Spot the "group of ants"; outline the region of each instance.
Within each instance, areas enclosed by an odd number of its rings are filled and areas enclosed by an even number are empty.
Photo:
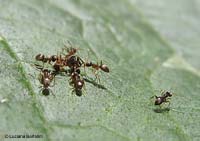
[[[55,76],[59,74],[63,74],[69,77],[70,77],[69,82],[69,84],[73,87],[73,91],[77,96],[81,96],[82,94],[82,88],[84,87],[85,83],[84,79],[81,75],[81,67],[90,67],[92,68],[96,78],[97,79],[94,80],[99,79],[97,72],[99,70],[109,73],[109,69],[107,65],[103,64],[101,60],[99,65],[99,63],[94,63],[90,61],[84,61],[81,57],[77,55],[78,48],[74,48],[70,42],[70,46],[65,46],[62,50],[62,54],[56,55],[47,56],[42,54],[37,54],[35,57],[36,61],[38,61],[43,62],[43,66],[42,66],[38,64],[34,64],[36,68],[40,71],[39,77],[39,81],[42,85],[42,87],[41,91],[43,95],[49,95],[51,91],[53,95],[53,93],[49,87],[54,86],[55,82]],[[44,67],[45,62],[51,65],[53,69],[49,69],[45,68]],[[54,81],[54,85],[51,85],[52,81]]]
[[[62,48],[63,52],[62,51],[63,55],[56,55],[46,56],[42,54],[37,54],[35,57],[36,61],[38,61],[43,62],[43,66],[42,66],[38,64],[34,64],[36,68],[40,71],[39,77],[39,81],[42,85],[42,87],[41,91],[43,95],[49,95],[50,91],[53,93],[50,88],[48,87],[53,86],[54,86],[55,82],[55,76],[59,74],[63,73],[69,77],[70,77],[69,82],[69,84],[73,87],[73,91],[77,96],[81,96],[82,94],[82,90],[85,84],[85,82],[82,76],[81,75],[81,67],[90,67],[92,68],[95,75],[96,79],[98,78],[97,71],[100,70],[104,72],[109,73],[110,72],[108,66],[102,63],[104,62],[100,61],[100,63],[94,63],[90,61],[84,61],[81,57],[77,55],[78,48],[74,48],[70,43],[70,47],[66,46]],[[172,95],[172,93],[168,91],[163,91],[161,96],[152,96],[156,99],[155,100],[154,104],[159,106],[164,103],[170,103],[169,99]],[[44,63],[48,63],[52,66],[53,70],[48,69],[44,67]],[[51,85],[52,81],[54,81],[54,85]]]

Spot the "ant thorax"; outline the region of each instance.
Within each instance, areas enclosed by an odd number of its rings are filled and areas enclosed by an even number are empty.
[[[48,78],[45,78],[44,81],[44,86],[49,86],[51,82],[52,81]]]

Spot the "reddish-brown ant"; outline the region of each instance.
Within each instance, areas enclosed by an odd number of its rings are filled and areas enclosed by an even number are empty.
[[[61,55],[53,55],[49,57],[46,56],[41,54],[37,54],[39,55],[36,55],[35,59],[38,61],[42,61],[43,63],[47,63],[48,62],[49,63],[54,62],[53,67],[57,73],[60,71],[62,71],[64,66],[64,60]]]
[[[100,65],[98,64],[99,63],[95,64],[91,62],[86,62],[85,65],[87,67],[91,67],[95,69],[96,70],[102,69],[101,70],[108,73],[109,71],[109,67],[108,69],[107,65],[103,64],[101,60]]]
[[[167,101],[170,105],[170,101],[168,101],[169,97],[172,97],[172,93],[168,91],[164,91],[164,93],[163,91],[161,96],[155,96],[157,95],[153,96],[157,99],[155,99],[155,103],[153,104],[157,105],[161,105],[163,103],[167,103]]]
[[[65,55],[65,57],[66,59],[71,56],[75,54],[76,54],[76,53],[78,49],[71,47],[69,48],[67,48],[67,53],[69,53]]]
[[[92,67],[94,69],[94,73],[97,80],[100,82],[100,79],[96,71],[100,70],[99,69],[105,72],[109,73],[109,67],[108,69],[107,65],[103,64],[101,60],[100,65],[98,63],[96,64],[92,62],[88,62],[84,63],[84,66],[87,67]]]
[[[44,68],[39,65],[35,64],[36,68],[40,70],[41,71],[39,75],[39,79],[38,77],[40,83],[43,85],[41,90],[43,95],[49,95],[51,90],[50,90],[49,86],[50,87],[52,86],[50,85],[53,80],[54,80],[55,76],[55,74],[51,71],[47,69],[42,69]],[[53,83],[52,87],[54,85]],[[55,81],[54,82],[55,84]]]
[[[65,59],[69,59],[67,58],[75,54],[76,54],[78,49],[77,48],[73,48],[71,42],[68,41],[68,44],[71,46],[69,47],[65,45],[64,44],[64,48],[62,48],[63,52],[65,49],[67,52],[66,56],[65,54]]]

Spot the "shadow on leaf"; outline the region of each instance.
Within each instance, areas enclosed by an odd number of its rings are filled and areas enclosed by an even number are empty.
[[[101,89],[107,90],[108,89],[104,86],[100,84],[99,84],[96,82],[92,80],[90,80],[86,78],[84,78],[85,81],[92,84],[96,87],[100,88]]]
[[[157,108],[153,110],[155,113],[163,113],[171,111],[170,110],[170,108]]]

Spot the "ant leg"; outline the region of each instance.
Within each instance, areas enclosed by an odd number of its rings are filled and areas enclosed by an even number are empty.
[[[157,96],[155,95],[153,96],[151,96],[150,99],[155,98],[157,98]]]
[[[85,60],[87,61],[83,61],[81,58],[81,60],[84,65],[84,72],[86,75],[85,67],[90,67],[85,65],[87,64],[85,63],[88,63],[89,53],[89,51],[87,51],[87,56]]]
[[[75,91],[75,89],[73,88],[71,88],[71,94],[74,95]]]
[[[81,65],[84,64],[85,66],[85,63],[82,58],[78,57],[79,61],[80,59]]]
[[[169,108],[171,103],[169,102],[171,101],[165,101],[165,103],[168,103],[168,108]]]
[[[42,91],[42,87],[39,91],[39,95]]]
[[[93,81],[98,81],[96,82],[100,84],[100,78],[98,74],[98,71],[94,70],[95,80]]]
[[[41,69],[42,71],[44,67],[44,63],[43,61],[43,66],[42,66],[38,64],[34,64],[34,65],[36,68],[37,69],[41,71]]]
[[[55,96],[54,92],[50,89],[49,88],[50,92],[50,94],[51,92],[54,97],[55,97]]]
[[[87,95],[87,91],[86,86],[84,83],[83,87],[84,93],[85,91]]]
[[[53,85],[50,85],[50,87],[54,87],[55,85],[55,77],[53,80]]]
[[[36,77],[36,75],[34,71],[34,75],[33,75],[29,73],[28,72],[28,76],[32,77],[32,79],[35,79]]]
[[[72,44],[68,39],[67,41],[71,48],[72,48]]]
[[[97,81],[100,85],[100,78],[98,74],[96,75],[97,79]]]
[[[100,66],[104,65],[103,64],[102,59],[100,62]]]
[[[166,90],[162,90],[160,91],[163,96],[165,92],[165,91]]]

